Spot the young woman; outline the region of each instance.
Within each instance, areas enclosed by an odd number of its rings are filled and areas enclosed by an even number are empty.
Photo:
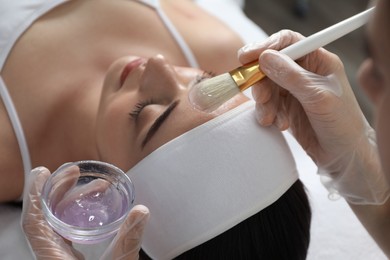
[[[105,77],[111,64],[122,57],[131,55],[147,59],[162,53],[166,60],[175,65],[197,67],[209,73],[220,73],[237,66],[236,51],[243,43],[242,39],[225,24],[192,1],[134,1],[126,0],[108,1],[102,0],[88,1],[40,0],[31,5],[29,1],[7,2],[1,3],[1,26],[0,57],[1,85],[0,120],[1,125],[0,170],[1,176],[12,176],[11,181],[0,181],[0,202],[16,200],[21,197],[23,186],[23,169],[22,156],[24,163],[24,172],[29,172],[35,166],[44,165],[53,170],[66,161],[72,161],[82,158],[99,159],[91,132],[95,127],[95,119]],[[63,130],[65,125],[73,124],[72,129]],[[239,18],[248,20],[243,14],[238,14]]]

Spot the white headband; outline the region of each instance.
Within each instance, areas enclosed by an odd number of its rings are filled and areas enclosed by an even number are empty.
[[[255,120],[254,102],[249,101],[230,111],[201,125],[163,145],[127,172],[135,186],[135,203],[147,206],[150,210],[151,216],[144,233],[142,247],[147,254],[154,259],[171,259],[217,236],[265,208],[280,198],[298,178],[295,162],[283,135],[274,127],[261,128]]]

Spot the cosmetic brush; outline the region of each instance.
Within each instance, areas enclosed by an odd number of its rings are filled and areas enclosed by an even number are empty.
[[[266,76],[260,69],[257,60],[237,68],[229,72],[205,80],[193,86],[189,92],[189,100],[192,105],[199,110],[207,112],[212,112],[217,108],[237,94],[245,90]],[[313,51],[330,43],[335,40],[364,25],[368,20],[375,7],[369,9],[333,25],[316,33],[281,50],[280,52],[295,60]]]

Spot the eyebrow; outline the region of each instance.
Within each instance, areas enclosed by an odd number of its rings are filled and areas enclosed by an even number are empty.
[[[142,142],[142,148],[144,148],[147,143],[153,136],[175,108],[179,103],[179,100],[176,100],[158,117],[157,118],[152,125],[146,135],[143,141]]]

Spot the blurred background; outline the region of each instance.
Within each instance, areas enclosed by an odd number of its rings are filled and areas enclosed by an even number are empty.
[[[272,34],[282,29],[289,29],[297,31],[306,36],[308,36],[316,32],[366,9],[370,1],[366,0],[327,0],[325,1],[317,0],[246,0],[244,12],[268,34]],[[362,92],[357,82],[356,74],[360,63],[364,60],[365,56],[363,41],[363,36],[365,32],[365,28],[363,27],[349,34],[326,46],[325,48],[330,51],[337,54],[343,60],[348,77],[357,97],[359,103],[368,120],[372,123],[372,106]]]

